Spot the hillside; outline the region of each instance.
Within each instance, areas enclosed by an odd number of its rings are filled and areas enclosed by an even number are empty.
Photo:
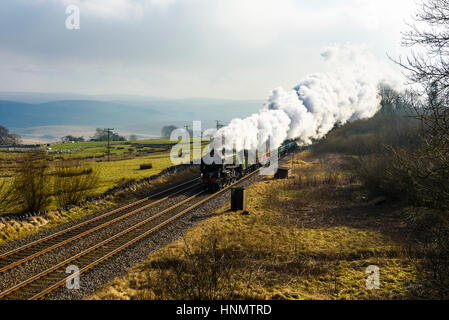
[[[58,101],[39,104],[31,104],[9,101],[0,101],[0,117],[2,120],[2,125],[13,128],[22,128],[39,126],[58,125],[102,126],[106,124],[113,125],[118,125],[124,122],[134,122],[143,117],[152,117],[161,113],[150,108],[145,108],[129,106],[123,104],[98,101],[76,100],[68,101]]]
[[[9,128],[26,139],[51,141],[67,134],[88,136],[97,127],[114,127],[123,134],[140,134],[141,138],[147,138],[159,135],[162,126],[169,124],[181,127],[194,120],[204,121],[204,128],[214,127],[216,119],[226,123],[237,117],[245,117],[259,110],[263,103],[259,101],[245,100],[229,100],[198,98],[170,100],[169,99],[143,98],[128,96],[79,96],[83,99],[46,101],[54,96],[49,94],[45,95],[32,94],[26,95],[0,93],[0,119],[0,125]],[[6,97],[16,100],[1,100]],[[65,97],[63,94],[54,97]]]
[[[229,100],[193,98],[191,99],[167,100],[162,99],[141,101],[133,100],[113,100],[109,101],[97,100],[59,100],[40,103],[32,103],[15,100],[0,100],[0,114],[1,124],[7,127],[19,128],[54,125],[72,125],[83,126],[120,125],[139,124],[151,121],[164,121],[209,120],[221,119],[228,122],[235,117],[243,117],[255,112],[262,107],[262,101]]]

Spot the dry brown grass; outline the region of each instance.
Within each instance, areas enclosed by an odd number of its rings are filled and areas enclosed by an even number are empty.
[[[144,264],[134,267],[127,276],[115,280],[92,295],[88,299],[375,299],[406,298],[410,296],[409,285],[415,280],[416,271],[412,263],[403,252],[400,242],[393,240],[399,228],[397,218],[384,213],[382,209],[360,201],[359,186],[350,182],[350,177],[338,171],[337,167],[330,173],[326,166],[333,166],[340,161],[333,157],[323,162],[310,161],[310,155],[304,154],[294,159],[294,178],[287,180],[268,180],[257,183],[248,189],[248,214],[229,211],[229,204],[218,211],[215,215],[192,228],[183,238],[152,254]],[[370,265],[378,265],[381,271],[381,289],[372,291],[365,288],[366,268]],[[387,225],[380,226],[384,219]]]
[[[116,205],[116,203],[110,200],[104,200],[94,204],[93,203],[82,206],[75,207],[69,210],[58,212],[60,211],[51,211],[41,216],[36,216],[21,220],[12,219],[7,221],[0,221],[0,245],[9,242],[20,239],[43,230],[44,229],[53,227],[91,214],[95,212],[107,209]]]
[[[79,161],[74,161],[72,162],[63,162],[54,170],[53,185],[53,193],[59,207],[64,207],[84,201],[91,191],[96,188],[99,182],[98,172],[95,171],[90,167]]]

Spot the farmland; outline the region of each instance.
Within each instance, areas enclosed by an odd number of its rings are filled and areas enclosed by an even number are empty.
[[[173,165],[170,159],[170,151],[175,142],[172,142],[168,139],[158,139],[156,140],[147,140],[128,142],[111,142],[110,149],[110,161],[108,161],[107,148],[107,142],[85,142],[57,144],[51,145],[47,150],[47,158],[50,170],[50,174],[59,165],[64,162],[77,161],[89,167],[98,174],[99,180],[98,184],[89,194],[93,196],[98,196],[110,189],[124,184],[131,181],[137,181],[152,176]],[[19,163],[26,152],[8,152],[2,151],[0,154],[0,180],[8,182],[11,182],[17,169],[17,163]],[[192,140],[190,145],[191,149],[191,157],[193,157],[194,144]],[[53,200],[48,209],[55,209],[56,205]],[[207,141],[202,141],[202,148],[207,145]]]

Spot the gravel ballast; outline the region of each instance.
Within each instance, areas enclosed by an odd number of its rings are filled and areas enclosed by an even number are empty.
[[[173,205],[193,195],[201,187],[197,186],[187,192],[169,199],[152,207],[125,218],[108,226],[67,244],[24,263],[14,268],[0,274],[0,292],[29,278],[30,276],[46,270],[56,264],[67,259],[84,250],[116,234]]]
[[[56,290],[46,297],[46,299],[59,300],[72,300],[81,299],[86,295],[93,293],[100,287],[111,281],[115,278],[125,275],[131,267],[146,260],[147,256],[151,253],[182,237],[186,232],[190,228],[202,220],[209,217],[214,211],[220,208],[225,204],[230,201],[230,190],[226,191],[164,227],[133,245],[129,247],[80,276],[80,289],[69,289],[62,287]],[[257,173],[246,180],[237,185],[246,187],[265,178]]]

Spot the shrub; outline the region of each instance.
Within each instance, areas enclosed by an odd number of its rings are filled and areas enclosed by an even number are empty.
[[[10,185],[7,183],[5,179],[0,179],[0,214],[8,212],[11,206],[11,193],[12,189]]]
[[[64,165],[57,168],[54,174],[55,176],[63,178],[66,177],[72,177],[85,175],[89,175],[93,173],[93,169],[90,167],[86,167],[79,164],[76,164],[71,167],[68,167]]]
[[[416,294],[425,298],[447,299],[449,295],[449,222],[445,213],[438,210],[434,210],[423,208],[410,208],[408,211],[407,224],[410,229],[409,235],[411,243],[414,243],[415,247],[410,251],[411,255],[419,257],[415,264],[416,269],[420,273],[421,279],[420,283],[415,288]]]
[[[379,114],[373,118],[366,120],[360,120],[345,125],[330,132],[325,139],[321,141],[314,147],[314,151],[321,154],[326,153],[337,153],[351,155],[367,155],[375,153],[387,152],[386,146],[399,147],[413,147],[419,144],[419,122],[406,116],[398,115],[385,115]]]
[[[167,259],[161,259],[151,262],[151,267],[156,270],[157,276],[149,279],[148,287],[159,297],[163,299],[180,299],[203,300],[228,299],[234,298],[235,294],[234,290],[237,284],[234,280],[236,269],[236,261],[227,251],[216,230],[210,230],[209,234],[203,236],[190,244],[186,242],[180,253],[179,258],[175,259],[167,256]]]
[[[396,155],[390,152],[386,152],[384,153],[379,153],[362,156],[358,158],[352,158],[350,165],[360,180],[368,190],[372,196],[385,196],[393,200],[408,200],[410,201],[415,197],[416,193],[406,171],[397,164]]]
[[[37,212],[46,209],[50,201],[51,186],[50,185],[50,178],[48,175],[48,167],[44,152],[35,152],[26,154],[18,165],[17,172],[12,184],[11,199],[15,204],[20,212]]]
[[[153,167],[152,163],[144,163],[146,164],[141,164],[140,166],[140,170],[143,170],[152,169]]]
[[[78,203],[86,198],[91,190],[98,186],[99,179],[98,174],[91,168],[80,162],[62,162],[55,170],[53,185],[53,191],[57,202],[60,207],[62,207]]]

